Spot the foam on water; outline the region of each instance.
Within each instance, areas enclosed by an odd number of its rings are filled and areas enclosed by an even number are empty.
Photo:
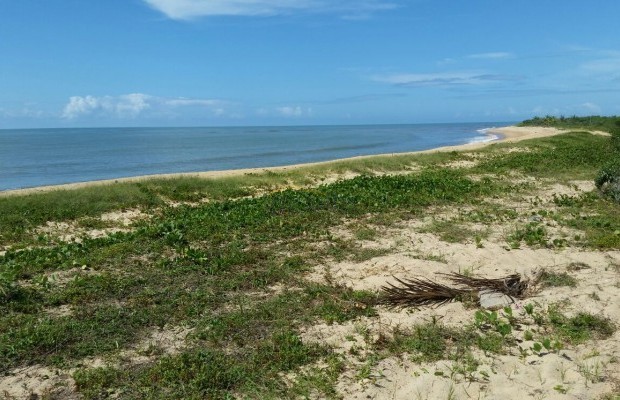
[[[491,142],[497,140],[499,140],[502,136],[490,133],[488,133],[492,130],[497,128],[495,127],[490,127],[486,128],[478,129],[475,131],[477,132],[484,135],[485,136],[478,136],[473,138],[468,141],[468,144],[483,143]]]

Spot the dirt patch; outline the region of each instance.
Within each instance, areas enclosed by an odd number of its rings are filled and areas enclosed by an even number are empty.
[[[530,148],[526,147],[510,147],[508,148],[502,149],[503,152],[508,153],[530,153],[534,151]]]
[[[478,161],[464,160],[458,160],[460,161],[455,161],[445,164],[441,165],[444,167],[455,169],[470,168],[477,166],[479,162]]]
[[[124,232],[129,232],[132,225],[138,221],[150,218],[150,216],[139,210],[122,210],[102,214],[99,218],[93,220],[98,221],[108,226],[98,228],[90,228],[80,225],[80,221],[49,221],[45,224],[34,229],[33,234],[40,235],[49,236],[63,242],[80,242],[85,237],[94,239],[108,236],[115,233]],[[90,219],[86,217],[85,221]]]
[[[82,398],[76,394],[75,383],[69,372],[58,369],[37,365],[33,365],[28,367],[13,369],[4,376],[0,377],[0,398],[5,399],[37,399],[41,397],[60,399],[77,399]]]
[[[79,277],[83,277],[95,275],[100,275],[100,272],[94,270],[89,268],[85,265],[76,267],[66,270],[58,271],[53,272],[48,275],[48,283],[52,285],[62,287],[66,285]]]
[[[39,227],[34,230],[35,234],[50,236],[64,242],[81,242],[84,237],[94,239],[108,236],[115,233],[124,232],[129,232],[130,230],[126,228],[117,228],[117,227],[97,229],[89,229],[78,226],[76,223],[70,222],[53,222],[49,221],[44,225]]]
[[[70,305],[63,305],[56,307],[48,308],[44,310],[44,313],[50,316],[57,318],[65,317],[69,316],[73,314],[73,311]]]
[[[564,196],[568,196],[572,197],[581,195],[595,190],[595,186],[593,181],[572,181],[567,184],[553,184],[549,186],[543,186],[538,189],[531,195],[525,196],[525,200],[529,202],[537,202],[552,203],[554,198]]]
[[[112,222],[124,226],[129,226],[135,222],[147,219],[151,216],[137,209],[132,210],[126,210],[116,211],[105,213],[100,216],[100,220],[106,222]]]
[[[193,330],[192,328],[173,326],[166,326],[162,328],[155,328],[142,340],[130,349],[121,351],[118,357],[122,360],[127,361],[132,364],[142,364],[152,362],[162,355],[172,355],[179,354],[182,350],[186,348],[187,337]]]

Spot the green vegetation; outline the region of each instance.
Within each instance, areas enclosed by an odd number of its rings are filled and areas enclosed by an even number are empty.
[[[540,276],[539,283],[544,287],[562,287],[560,286],[577,287],[577,280],[566,272],[562,273],[556,273],[547,271],[543,271]]]
[[[574,344],[581,343],[594,337],[599,338],[606,338],[610,336],[616,331],[616,327],[609,319],[586,313],[579,313],[573,317],[569,318],[563,315],[555,309],[551,309],[549,313],[549,322],[556,332],[564,339]]]
[[[558,117],[548,115],[544,117],[537,117],[521,122],[519,126],[532,126],[555,127],[565,129],[576,129],[599,130],[607,132],[614,132],[615,130],[620,128],[620,116],[613,116],[609,117],[599,116],[591,116],[577,117],[579,116],[566,117],[562,116]]]
[[[491,156],[481,161],[473,170],[479,173],[492,173],[504,175],[517,172],[538,178],[551,177],[558,179],[592,179],[600,168],[606,164],[615,153],[608,137],[594,136],[586,133],[575,132],[562,135],[538,139],[534,141],[526,141],[515,144],[500,144],[496,147],[507,147],[526,148],[526,151],[508,153],[492,152]]]
[[[544,247],[548,245],[546,229],[537,222],[531,222],[524,226],[525,227],[518,228],[507,238],[512,248],[519,248],[522,242],[524,242],[529,246],[540,246]]]
[[[620,116],[606,117],[597,116],[581,117],[569,117],[571,118],[547,116],[543,118],[538,117],[522,122],[521,126],[545,126],[569,129],[599,130],[611,133],[611,144],[613,145],[608,147],[612,154],[607,153],[605,156],[605,162],[601,167],[595,179],[596,187],[615,201],[620,203]]]
[[[303,340],[302,330],[317,323],[335,324],[376,315],[375,292],[355,290],[335,284],[329,275],[320,284],[305,277],[329,261],[366,261],[394,250],[365,244],[381,237],[385,228],[430,216],[421,231],[434,233],[447,242],[459,242],[480,247],[496,222],[518,227],[501,237],[518,246],[573,246],[620,249],[620,206],[595,192],[577,196],[557,195],[549,204],[554,212],[537,212],[541,219],[579,231],[580,238],[557,243],[546,225],[539,221],[522,224],[528,218],[509,204],[536,189],[533,183],[514,181],[524,175],[546,182],[559,179],[593,179],[614,152],[611,138],[574,132],[566,135],[512,144],[496,144],[467,155],[456,152],[352,160],[294,170],[216,179],[187,178],[150,180],[36,194],[0,196],[0,278],[0,375],[23,366],[38,364],[66,369],[75,368],[74,378],[80,393],[88,400],[116,396],[129,399],[338,397],[333,386],[345,368],[345,359],[330,346]],[[510,353],[518,348],[521,323],[544,327],[531,334],[536,354],[558,350],[558,343],[577,343],[611,334],[616,328],[607,320],[587,313],[568,318],[556,310],[531,310],[525,321],[507,309],[497,312],[472,312],[470,325],[454,328],[435,321],[398,329],[374,342],[365,336],[366,353],[352,348],[363,358],[358,377],[371,379],[373,369],[382,358],[405,354],[414,362],[453,361],[453,373],[471,379],[484,379],[472,349],[492,354]],[[105,213],[136,208],[148,216],[125,226],[99,217]],[[154,332],[186,332],[177,338],[183,345],[173,351],[160,343],[145,345]],[[549,274],[545,280],[549,286],[575,285],[569,274]],[[440,167],[444,164],[468,159],[480,160],[475,167],[459,169]],[[48,221],[68,223],[61,233],[38,229]],[[120,228],[125,230],[93,239],[87,230]],[[320,183],[350,172],[361,176],[324,185]],[[411,256],[445,262],[444,254],[417,255]],[[108,362],[104,367],[89,367],[96,358]],[[334,233],[345,226],[351,233],[340,238]],[[60,240],[70,230],[75,230],[75,240]],[[438,216],[440,210],[457,210],[456,215]],[[519,147],[527,151],[505,153],[508,148]]]
[[[437,234],[440,238],[442,240],[449,243],[454,243],[479,242],[488,235],[488,230],[473,229],[456,221],[446,220],[440,221],[433,221],[431,224],[424,228],[420,229],[420,232],[429,232]]]

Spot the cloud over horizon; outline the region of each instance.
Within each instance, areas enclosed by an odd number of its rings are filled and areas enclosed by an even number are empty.
[[[509,52],[490,52],[486,53],[481,53],[468,55],[467,58],[473,59],[477,59],[496,60],[503,59],[514,58],[514,54],[513,54]]]
[[[292,14],[301,12],[322,13],[343,13],[345,18],[354,19],[358,16],[367,16],[370,12],[392,9],[396,8],[396,4],[385,0],[343,0],[336,2],[325,0],[142,0],[152,8],[175,20],[189,20],[202,17],[215,16],[268,16]]]
[[[72,96],[64,107],[61,117],[67,120],[72,120],[84,117],[109,117],[122,119],[133,118],[143,115],[147,111],[152,110],[159,113],[169,113],[175,109],[184,108],[197,108],[209,110],[213,115],[223,115],[225,112],[223,107],[229,103],[225,101],[216,99],[165,98],[139,93],[133,93],[116,96],[101,96],[99,97],[90,95],[82,96]]]
[[[440,87],[470,85],[478,85],[491,82],[516,81],[523,79],[522,76],[486,73],[477,71],[469,72],[462,72],[428,73],[408,73],[400,74],[378,75],[372,77],[371,79],[377,82],[386,83],[402,87]]]
[[[313,109],[310,107],[302,107],[298,105],[282,105],[284,106],[270,107],[263,107],[256,109],[256,115],[263,117],[279,117],[290,118],[311,117],[313,114]]]

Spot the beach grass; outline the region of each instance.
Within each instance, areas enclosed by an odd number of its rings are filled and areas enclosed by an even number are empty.
[[[42,365],[70,371],[78,392],[89,400],[114,396],[130,399],[199,398],[288,398],[297,396],[338,397],[334,386],[346,363],[330,345],[302,341],[303,328],[318,324],[337,324],[377,315],[376,292],[352,289],[334,282],[326,275],[323,284],[304,277],[329,260],[366,260],[386,254],[390,249],[361,247],[358,242],[376,240],[384,227],[432,214],[439,209],[460,209],[458,216],[434,221],[425,230],[443,237],[448,242],[467,242],[487,233],[465,227],[468,223],[514,222],[520,214],[510,207],[496,204],[530,193],[532,185],[517,181],[525,176],[537,180],[591,180],[614,152],[611,138],[576,132],[548,138],[494,145],[472,151],[393,156],[344,161],[277,172],[255,173],[217,179],[190,177],[115,183],[79,189],[0,197],[0,244],[7,250],[0,258],[0,375],[25,366]],[[469,348],[500,354],[515,346],[515,338],[487,314],[460,330],[434,322],[396,331],[372,345],[358,376],[369,378],[377,362],[391,355],[412,354],[416,363],[451,359],[463,374],[473,374],[478,364]],[[558,197],[553,213],[544,216],[567,228],[580,229],[584,237],[565,244],[582,248],[620,249],[620,206],[594,192],[582,197]],[[591,337],[610,335],[616,328],[609,321],[587,314],[567,318],[559,310],[541,311],[539,321],[568,343],[579,343]],[[101,214],[137,208],[149,216],[101,237],[89,237],[86,228],[108,228],[95,222]],[[48,221],[83,223],[72,240],[61,240],[58,234],[36,230]],[[517,240],[528,246],[549,246],[550,237],[527,242],[536,232],[525,231]],[[160,333],[183,345],[148,345],[149,338]],[[351,240],[333,236],[333,230],[347,223],[354,228]],[[562,276],[549,276],[549,287],[574,284]],[[451,162],[479,160],[475,166],[452,168]],[[524,151],[506,152],[515,147]]]

